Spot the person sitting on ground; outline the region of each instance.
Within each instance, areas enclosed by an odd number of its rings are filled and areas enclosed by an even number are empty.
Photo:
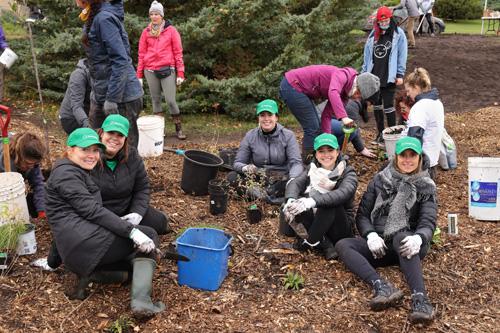
[[[409,320],[413,323],[428,323],[434,318],[434,311],[424,287],[421,263],[429,248],[436,225],[437,214],[436,191],[435,183],[430,179],[427,170],[422,171],[422,146],[418,139],[410,137],[403,137],[396,142],[395,159],[382,171],[376,174],[368,186],[359,205],[356,218],[356,224],[360,237],[344,239],[337,243],[336,250],[347,268],[373,288],[374,296],[370,302],[371,310],[378,311],[396,305],[403,299],[403,292],[382,278],[374,268],[398,264],[410,288],[412,304]]]
[[[429,172],[432,179],[436,180],[437,167],[444,129],[444,108],[439,96],[437,88],[432,88],[429,73],[423,68],[418,67],[405,78],[404,84],[408,95],[415,103],[411,108],[407,124],[407,128],[402,134],[419,139],[422,143],[424,153],[429,157],[430,163],[430,168]]]
[[[89,115],[90,106],[91,80],[87,59],[84,58],[79,60],[75,70],[71,73],[65,95],[59,110],[59,119],[64,130],[68,135],[77,128],[84,127],[90,127],[88,115]]]
[[[169,228],[167,215],[150,206],[150,185],[146,170],[142,159],[135,148],[130,146],[128,142],[129,126],[128,119],[120,115],[109,115],[104,121],[102,127],[99,131],[100,141],[107,147],[101,157],[102,163],[98,163],[91,173],[92,178],[95,183],[99,187],[104,207],[134,225],[144,225],[152,228],[160,235],[166,234]]]
[[[375,101],[378,96],[380,84],[379,78],[370,73],[359,74],[351,67],[340,68],[329,65],[311,65],[286,72],[281,82],[279,94],[281,98],[301,125],[304,132],[302,156],[305,163],[309,162],[313,149],[314,138],[321,133],[331,133],[331,118],[339,119],[347,127],[353,126],[354,122],[347,114],[344,106],[350,98],[371,101]],[[328,100],[320,119],[314,101],[319,100]]]
[[[11,172],[16,172],[20,173],[30,186],[30,190],[26,197],[30,216],[34,218],[45,218],[45,188],[44,179],[40,165],[46,154],[46,148],[42,141],[37,135],[29,133],[18,134],[13,137],[9,147],[10,154],[10,164]],[[5,172],[4,164],[3,146],[0,146],[0,172]]]
[[[353,202],[358,183],[355,171],[342,156],[339,150],[339,146],[335,136],[331,134],[324,133],[314,139],[314,157],[308,168],[298,177],[290,181],[286,188],[285,196],[287,200],[283,208],[284,217],[296,232],[298,237],[296,244],[297,250],[317,249],[322,250],[326,259],[330,260],[338,257],[334,246],[340,239],[353,236],[352,229],[354,222],[354,209]]]
[[[260,102],[256,108],[259,126],[247,132],[239,147],[233,166],[234,170],[228,174],[227,178],[232,187],[237,187],[252,199],[266,199],[271,203],[282,203],[286,182],[300,175],[303,170],[299,147],[294,133],[278,123],[278,104],[273,100],[267,99]],[[246,186],[246,181],[250,178],[256,178],[265,187]]]
[[[116,265],[131,258],[133,267],[131,293],[131,309],[135,316],[148,316],[162,311],[166,308],[161,302],[153,303],[151,297],[153,272],[156,266],[155,251],[159,241],[156,231],[150,227],[132,224],[129,220],[124,220],[103,206],[99,188],[94,182],[89,172],[100,162],[100,149],[106,148],[99,140],[98,134],[90,128],[79,128],[72,132],[67,139],[67,147],[63,158],[56,162],[47,183],[47,215],[53,236],[65,267],[79,276],[81,281],[90,281],[115,283],[126,281],[126,272],[111,273],[104,268]]]
[[[395,109],[399,119],[398,121],[400,126],[401,125],[406,125],[409,117],[410,110],[414,103],[411,99],[407,94],[406,90],[402,89],[401,89],[396,92],[396,94],[394,100]]]

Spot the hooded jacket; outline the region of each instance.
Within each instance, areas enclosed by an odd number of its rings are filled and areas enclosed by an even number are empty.
[[[102,163],[98,164],[91,172],[92,179],[100,190],[104,208],[105,207],[117,215],[122,216],[134,212],[144,217],[149,206],[150,192],[150,186],[145,167],[142,159],[135,148],[129,146],[129,152],[127,161],[123,162],[123,151],[119,152],[117,158],[118,162],[113,172],[106,164],[104,155],[102,158]]]
[[[68,269],[80,276],[87,276],[92,273],[114,240],[114,236],[128,238],[133,227],[131,223],[125,221],[102,205],[101,192],[90,176],[90,172],[79,167],[68,159],[65,158],[56,162],[47,183],[47,206],[46,213],[56,245],[63,262]]]
[[[354,199],[358,183],[357,175],[353,167],[347,164],[342,174],[336,179],[332,179],[333,173],[329,173],[329,178],[337,182],[333,190],[323,194],[316,191],[310,193],[310,197],[314,199],[317,208],[324,208],[338,206],[343,206],[346,213],[347,218],[352,226],[354,223]],[[310,183],[310,178],[308,175],[310,167],[309,165],[302,173],[300,176],[289,182],[286,188],[285,195],[286,199],[292,198],[297,199],[305,192]],[[336,168],[340,161],[345,160],[341,154],[339,154],[335,166]],[[315,160],[311,163],[315,163],[318,168],[322,166]]]
[[[60,119],[74,119],[79,127],[89,127],[89,122],[88,117],[90,106],[91,80],[90,73],[85,59],[80,59],[75,69],[70,76],[67,89],[59,111],[59,115]]]
[[[334,115],[338,120],[347,117],[344,105],[348,102],[349,96],[353,86],[357,71],[350,67],[340,68],[329,65],[313,65],[291,70],[285,73],[285,77],[290,85],[297,91],[306,95],[311,99],[315,99],[328,100],[321,117],[321,130],[325,133],[331,133],[331,120]]]
[[[303,170],[302,162],[299,147],[294,133],[278,123],[275,132],[271,134],[265,135],[259,126],[247,132],[244,138],[241,142],[233,166],[235,171],[242,172],[242,168],[246,165],[251,163],[260,168],[270,168],[288,172],[289,177],[292,178],[299,176]]]
[[[94,18],[88,33],[89,46],[87,49],[91,76],[93,80],[93,90],[95,101],[99,104],[103,104],[106,100],[111,102],[122,103],[133,101],[143,96],[143,90],[136,76],[135,70],[132,63],[129,39],[124,27],[124,10],[122,0],[104,1]]]

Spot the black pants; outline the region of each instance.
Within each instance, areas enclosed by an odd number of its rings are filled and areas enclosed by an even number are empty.
[[[68,135],[72,133],[75,129],[80,128],[80,127],[75,119],[71,118],[62,118],[60,119],[61,125],[64,130]]]
[[[396,85],[393,83],[389,83],[386,87],[381,87],[379,96],[379,100],[375,104],[373,109],[378,132],[380,134],[385,129],[384,120],[384,114],[387,119],[387,123],[388,127],[396,126],[396,114],[394,106],[394,98],[396,91]]]
[[[139,115],[143,108],[143,104],[142,97],[135,100],[129,102],[123,103],[118,103],[119,114],[125,117],[129,120],[130,124],[129,134],[128,136],[129,144],[137,149],[138,143],[138,136],[137,119]],[[94,101],[91,101],[89,116],[90,123],[93,129],[101,128],[102,124],[104,120],[107,116],[104,112],[103,108],[103,104],[99,104]]]
[[[167,233],[168,227],[168,221],[166,215],[160,211],[150,206],[149,206],[143,218],[140,223],[141,226],[146,226],[154,229],[158,235],[163,235]]]
[[[432,18],[433,17],[432,13],[427,13],[426,12],[425,17],[428,23],[429,27],[429,31],[430,33],[434,33],[434,26]],[[419,31],[416,33],[422,33],[423,27],[423,23],[420,27]],[[419,22],[423,19],[424,15],[420,15]]]
[[[296,221],[302,223],[308,231],[309,236],[307,241],[312,244],[322,240],[324,236],[327,236],[334,245],[341,239],[353,236],[351,224],[348,219],[343,206],[336,206],[335,207],[323,208],[318,208],[315,214],[312,209],[306,211],[296,217]]]
[[[339,241],[335,246],[340,258],[344,263],[348,269],[367,283],[371,285],[373,281],[380,279],[380,275],[376,272],[375,268],[378,267],[390,266],[399,264],[400,268],[404,275],[412,293],[417,292],[425,292],[422,270],[421,261],[425,256],[429,248],[429,244],[422,244],[420,251],[418,256],[414,256],[409,259],[402,257],[399,253],[400,244],[402,239],[409,235],[414,235],[410,232],[401,232],[396,234],[390,242],[386,241],[387,248],[385,257],[375,259],[368,247],[367,242],[364,238],[350,238]]]

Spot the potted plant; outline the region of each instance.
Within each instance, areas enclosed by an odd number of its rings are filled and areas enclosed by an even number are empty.
[[[250,224],[255,224],[261,221],[262,219],[262,211],[258,206],[256,203],[252,204],[247,208],[247,218]]]
[[[0,226],[0,274],[6,274],[10,271],[16,251],[19,236],[26,231],[26,225],[21,222],[12,222]]]

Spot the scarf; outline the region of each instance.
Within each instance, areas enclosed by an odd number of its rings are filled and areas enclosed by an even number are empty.
[[[380,174],[383,190],[377,197],[371,215],[371,219],[372,223],[384,213],[389,207],[389,211],[384,228],[384,238],[388,239],[401,230],[410,229],[409,221],[410,213],[410,209],[418,202],[423,202],[436,197],[436,185],[431,179],[427,170],[411,175],[403,174],[397,171],[391,162]],[[382,192],[386,193],[388,198],[382,199]]]
[[[340,177],[343,173],[345,169],[346,165],[346,161],[342,159],[332,171],[328,170],[321,167],[317,167],[315,163],[310,163],[310,168],[308,174],[310,181],[310,185],[306,189],[305,193],[310,193],[314,191],[318,192],[322,194],[329,192],[335,188],[337,182]],[[321,180],[328,182],[328,189],[320,185],[319,184]]]
[[[88,20],[90,13],[91,7],[90,2],[81,12],[79,15],[80,20],[84,22],[86,22]]]
[[[160,24],[153,24],[152,21],[149,25],[150,31],[150,35],[153,37],[158,37],[163,30],[165,26],[165,20],[162,20]]]

